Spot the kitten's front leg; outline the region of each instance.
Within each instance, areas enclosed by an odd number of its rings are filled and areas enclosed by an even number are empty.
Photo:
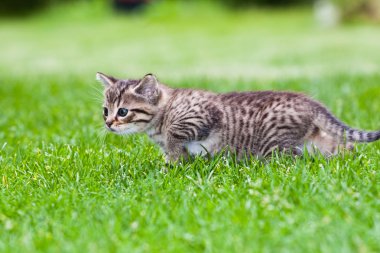
[[[189,157],[184,145],[186,141],[179,139],[171,137],[172,138],[169,137],[166,144],[165,151],[165,159],[167,164],[179,162],[178,161],[182,158],[186,160]]]

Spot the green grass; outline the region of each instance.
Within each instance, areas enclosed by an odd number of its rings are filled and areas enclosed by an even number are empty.
[[[358,146],[353,154],[327,159],[318,156],[297,158],[275,157],[267,162],[253,160],[238,164],[230,158],[218,157],[209,161],[201,159],[174,168],[165,174],[160,171],[164,161],[158,149],[143,135],[122,137],[103,132],[101,110],[101,85],[95,82],[94,72],[101,71],[126,77],[136,77],[153,71],[162,81],[175,87],[195,87],[217,91],[274,89],[301,91],[323,102],[340,118],[352,126],[367,129],[378,129],[380,125],[380,76],[378,72],[380,59],[378,27],[354,25],[326,30],[318,28],[307,10],[283,11],[247,11],[236,14],[206,5],[199,11],[195,5],[157,5],[143,16],[115,17],[98,5],[79,4],[73,7],[63,6],[27,20],[1,20],[0,28],[0,252],[306,252],[380,252],[380,143]]]

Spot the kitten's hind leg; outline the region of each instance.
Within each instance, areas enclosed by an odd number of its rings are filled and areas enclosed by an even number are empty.
[[[187,151],[184,145],[184,140],[179,139],[171,137],[172,138],[168,138],[166,147],[165,148],[165,157],[166,163],[178,162],[182,159],[187,160],[189,156]]]
[[[310,138],[308,140],[306,143],[307,148],[310,153],[314,153],[317,151],[321,152],[324,156],[328,157],[331,156],[336,155],[341,152],[347,151],[351,151],[354,147],[352,143],[349,142],[345,143],[340,143],[340,141],[332,136],[321,130],[320,130]]]

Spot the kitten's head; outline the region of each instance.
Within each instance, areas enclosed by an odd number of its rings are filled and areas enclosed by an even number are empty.
[[[157,105],[161,94],[158,82],[155,76],[149,73],[140,80],[120,80],[115,78],[98,72],[96,78],[104,84],[105,88],[103,110],[103,116],[105,123],[107,129],[118,134],[126,134],[147,131],[151,126],[151,122],[158,110],[158,106]]]

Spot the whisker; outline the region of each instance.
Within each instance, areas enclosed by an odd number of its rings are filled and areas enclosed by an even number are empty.
[[[98,127],[97,136],[97,143],[103,145],[105,143],[105,139],[106,139],[108,133],[107,128],[106,130],[104,126],[100,126]]]

